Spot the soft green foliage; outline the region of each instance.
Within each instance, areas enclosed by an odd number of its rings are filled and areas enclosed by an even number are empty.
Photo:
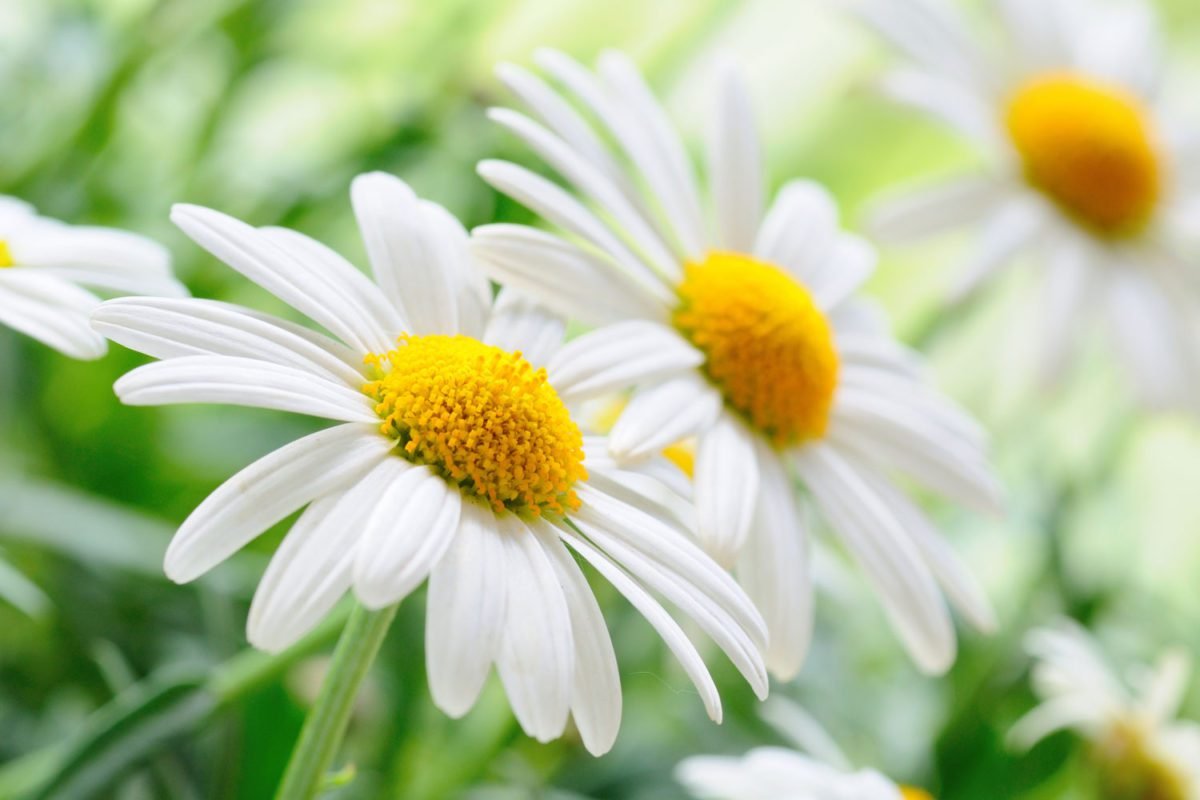
[[[868,38],[819,3],[607,0],[296,0],[0,0],[0,193],[26,198],[51,217],[134,229],[167,242],[193,293],[287,314],[281,305],[185,240],[166,220],[175,200],[211,205],[254,223],[294,226],[364,263],[346,192],[352,176],[369,168],[394,172],[471,225],[529,217],[475,178],[474,162],[496,154],[539,167],[483,117],[487,105],[509,102],[489,70],[500,59],[527,62],[534,47],[552,44],[585,59],[612,45],[636,56],[697,147],[709,98],[702,79],[720,47],[743,59],[758,102],[772,184],[803,174],[829,184],[853,226],[867,198],[895,182],[937,173],[973,158],[946,135],[873,97],[865,85],[880,57]],[[123,408],[111,383],[143,359],[118,347],[102,362],[78,364],[0,328],[0,556],[33,586],[1,569],[0,650],[0,799],[38,786],[46,797],[264,798],[273,794],[326,663],[310,653],[329,651],[329,625],[301,653],[267,670],[242,633],[249,597],[280,532],[269,534],[203,580],[183,588],[167,582],[158,565],[174,526],[223,479],[267,451],[315,428],[310,420],[258,411],[208,407]],[[929,352],[938,382],[989,426],[1012,510],[1001,520],[930,504],[952,541],[986,583],[1003,625],[991,639],[964,631],[959,662],[946,679],[923,678],[911,667],[863,583],[834,555],[824,573],[815,649],[799,681],[773,690],[796,698],[824,722],[853,758],[950,800],[1084,797],[1085,752],[1068,736],[1055,737],[1026,755],[1007,749],[1004,733],[1032,704],[1020,638],[1029,627],[1065,612],[1085,622],[1122,657],[1150,657],[1168,643],[1200,648],[1199,519],[1200,430],[1185,418],[1137,419],[1097,346],[1055,395],[1039,395],[1027,367],[1036,331],[1013,323],[1028,300],[1015,277],[970,310],[947,317],[937,305],[958,248],[950,243],[886,259],[871,289],[893,314],[899,335]],[[608,587],[596,581],[621,662],[626,706],[621,737],[611,755],[593,760],[572,737],[544,746],[523,737],[495,684],[464,720],[450,720],[433,708],[424,677],[422,596],[405,601],[356,706],[330,798],[682,798],[670,774],[678,759],[697,752],[733,753],[780,740],[757,716],[757,701],[729,664],[711,655],[726,704],[726,724],[714,726],[650,629]],[[1193,0],[1170,0],[1161,5],[1180,61],[1200,68],[1200,17]],[[240,690],[232,701],[220,693],[236,669]]]

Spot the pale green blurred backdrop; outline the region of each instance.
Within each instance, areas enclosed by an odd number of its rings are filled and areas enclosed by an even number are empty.
[[[975,162],[961,142],[875,97],[869,82],[886,56],[836,11],[837,0],[669,1],[496,0],[492,2],[114,0],[110,2],[0,0],[0,193],[19,196],[58,218],[134,229],[165,241],[192,292],[287,314],[282,306],[186,241],[166,220],[172,201],[207,204],[256,223],[294,226],[364,263],[348,200],[349,179],[370,168],[396,173],[471,225],[529,217],[476,179],[474,162],[495,154],[542,168],[483,116],[488,105],[511,102],[490,72],[501,59],[528,64],[537,46],[555,46],[587,61],[605,47],[623,48],[638,60],[697,150],[709,110],[711,70],[722,53],[738,59],[753,90],[773,187],[799,175],[824,181],[841,200],[847,224],[857,226],[867,198],[898,182],[927,178]],[[1046,394],[1028,377],[1038,335],[1019,274],[964,311],[944,314],[939,302],[962,243],[953,241],[886,257],[870,291],[891,311],[899,336],[927,351],[938,383],[987,423],[1012,510],[1005,519],[986,519],[934,504],[929,506],[987,586],[1004,625],[991,640],[965,632],[959,664],[945,680],[924,678],[909,664],[862,581],[832,550],[823,561],[817,645],[798,683],[774,689],[806,704],[855,758],[948,799],[1087,797],[1080,752],[1069,736],[1055,737],[1026,756],[1005,748],[1004,732],[1032,703],[1019,639],[1028,627],[1067,612],[1090,626],[1121,658],[1150,657],[1169,643],[1200,650],[1200,429],[1190,419],[1137,419],[1098,338],[1062,390]],[[0,605],[0,800],[53,774],[86,719],[132,682],[208,672],[246,647],[242,628],[250,595],[278,531],[194,586],[176,587],[161,577],[160,560],[173,527],[215,486],[249,461],[315,427],[309,419],[225,407],[123,408],[111,394],[113,380],[143,359],[117,347],[102,363],[76,363],[0,329],[0,556],[27,580],[0,568],[0,590],[17,601]],[[728,664],[712,654],[727,705],[726,723],[716,728],[649,628],[598,582],[615,636],[627,698],[623,733],[611,755],[592,760],[572,738],[543,747],[522,736],[496,686],[464,721],[449,721],[432,707],[424,679],[421,597],[406,601],[361,704],[347,747],[358,765],[357,779],[330,796],[349,798],[681,798],[670,772],[679,758],[697,752],[735,752],[780,740],[757,718],[755,699]],[[123,798],[268,798],[296,735],[321,662],[308,659],[168,740],[154,760],[96,796]],[[1200,120],[1200,7],[1192,0],[1160,3],[1182,99]],[[1200,714],[1200,690],[1191,691],[1189,710]]]

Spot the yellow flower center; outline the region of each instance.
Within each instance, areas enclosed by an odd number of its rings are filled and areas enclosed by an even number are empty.
[[[899,787],[902,800],[933,800],[932,795],[921,789],[913,787],[903,786]]]
[[[709,379],[722,391],[727,405],[780,446],[823,436],[826,429],[837,383],[839,362],[830,324],[807,290],[778,267],[740,254],[713,251],[703,262],[686,264],[684,279],[678,288],[680,303],[674,313],[674,326],[707,356],[704,368]]]
[[[6,241],[0,238],[0,268],[11,267],[15,265],[8,245]]]
[[[562,514],[579,506],[572,488],[574,481],[588,477],[583,464],[582,434],[559,396],[547,381],[545,369],[536,369],[518,352],[507,352],[466,336],[412,336],[402,334],[394,350],[366,357],[378,376],[363,387],[383,422],[382,433],[399,441],[404,455],[413,462],[432,466],[467,494],[483,499],[497,511]]]
[[[1149,120],[1137,98],[1120,88],[1065,74],[1043,76],[1027,83],[1011,98],[1007,111],[1007,130],[1024,163],[1027,180],[1077,220],[1104,235],[1121,236],[1139,232],[1152,216],[1161,192],[1162,167]]]
[[[1156,751],[1150,741],[1144,724],[1132,720],[1114,724],[1096,746],[1093,755],[1098,767],[1096,772],[1101,800],[1190,800],[1184,778],[1176,767],[1168,762]]]

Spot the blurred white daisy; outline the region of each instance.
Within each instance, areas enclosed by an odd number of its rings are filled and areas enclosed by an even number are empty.
[[[502,66],[498,74],[542,121],[499,108],[491,116],[525,141],[575,189],[578,196],[516,164],[487,160],[478,167],[483,178],[566,232],[566,237],[512,224],[478,228],[472,247],[494,278],[598,329],[571,341],[548,366],[568,402],[637,387],[610,436],[610,450],[621,463],[633,463],[695,435],[694,475],[697,528],[702,545],[721,562],[731,565],[764,614],[771,634],[767,666],[782,679],[798,673],[810,642],[813,613],[809,521],[793,479],[795,475],[877,589],[892,623],[922,669],[943,672],[956,657],[955,632],[938,584],[979,628],[992,627],[992,613],[978,586],[928,520],[892,479],[897,471],[974,507],[995,508],[998,492],[985,457],[983,431],[922,379],[913,355],[890,337],[871,309],[851,297],[873,269],[874,253],[866,243],[839,230],[835,203],[821,187],[803,180],[787,183],[764,215],[763,177],[749,101],[732,69],[721,74],[708,156],[713,225],[709,226],[686,149],[632,63],[621,54],[605,54],[595,75],[559,52],[539,52],[536,60],[564,88],[562,93],[521,67]]]
[[[1200,334],[1197,330],[1200,290],[1187,241],[1195,241],[1194,220],[1200,209],[1200,134],[1185,130],[1166,102],[1162,78],[1163,51],[1150,2],[1091,0],[995,0],[1000,42],[975,37],[949,0],[858,0],[851,6],[912,63],[887,73],[880,81],[885,94],[934,117],[976,144],[988,160],[988,168],[899,194],[879,205],[868,227],[883,241],[906,242],[966,226],[977,227],[977,240],[957,282],[953,298],[962,299],[1023,256],[1043,270],[1038,316],[1040,371],[1047,382],[1060,377],[1093,313],[1108,321],[1113,345],[1133,380],[1135,393],[1150,406],[1200,408]]]
[[[716,688],[695,647],[654,595],[665,597],[718,643],[761,696],[766,693],[765,628],[749,597],[680,531],[656,519],[657,504],[636,491],[647,479],[604,462],[604,440],[585,438],[541,366],[556,355],[563,336],[562,320],[506,293],[493,303],[489,285],[468,254],[468,234],[444,208],[417,198],[403,181],[378,173],[357,177],[351,194],[376,281],[323,245],[290,229],[254,228],[210,209],[178,205],[171,217],[195,242],[326,329],[331,336],[236,306],[204,300],[120,299],[105,304],[93,316],[95,328],[119,343],[163,360],[129,372],[115,387],[124,402],[136,405],[215,402],[296,412],[339,422],[264,457],[222,485],[184,522],[166,553],[165,572],[178,583],[194,580],[294,511],[305,509],[275,554],[253,599],[247,637],[259,648],[278,651],[302,637],[350,589],[367,608],[390,607],[429,579],[426,637],[428,676],[436,704],[450,715],[463,715],[474,703],[494,661],[521,726],[540,741],[559,736],[571,713],[589,750],[601,754],[611,746],[620,720],[621,694],[612,644],[598,605],[571,550],[613,584],[650,622],[682,664],[714,720],[722,715]]]
[[[144,237],[117,230],[88,226],[72,226],[37,215],[33,207],[19,200],[0,196],[0,324],[13,328],[66,355],[81,359],[97,359],[106,353],[106,340],[89,325],[89,315],[102,301],[84,286],[108,292],[169,296],[187,296],[187,290],[172,277],[169,254],[162,246]]]
[[[798,706],[773,700],[766,708],[776,717],[787,716],[786,727],[803,726],[799,733],[783,730],[804,752],[778,747],[758,747],[741,757],[717,756],[697,756],[686,759],[676,768],[676,777],[692,795],[703,800],[933,800],[924,790],[898,785],[875,770],[852,770],[846,758],[819,726]]]
[[[1200,796],[1200,723],[1176,719],[1190,679],[1191,661],[1182,651],[1166,653],[1154,669],[1142,665],[1129,681],[1124,681],[1111,670],[1090,634],[1072,621],[1064,621],[1055,627],[1034,630],[1028,637],[1027,648],[1035,660],[1032,676],[1034,689],[1043,702],[1015,725],[1009,738],[1018,747],[1029,748],[1048,735],[1064,729],[1074,729],[1089,742],[1102,800],[1197,800]]]

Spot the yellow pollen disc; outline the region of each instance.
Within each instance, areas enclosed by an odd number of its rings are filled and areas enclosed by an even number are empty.
[[[826,429],[838,378],[839,363],[831,327],[807,289],[779,268],[747,256],[728,252],[712,252],[703,262],[687,264],[678,292],[681,301],[673,316],[675,327],[706,355],[705,373],[722,392],[728,406],[780,446],[823,436]]]
[[[465,336],[401,336],[394,350],[366,357],[378,377],[364,385],[363,392],[374,401],[384,434],[399,441],[408,460],[435,468],[465,493],[483,499],[497,511],[566,513],[580,504],[572,489],[575,480],[586,479],[581,433],[561,399],[547,381],[545,370],[535,368],[518,352],[508,352]]]
[[[903,786],[899,787],[902,800],[933,800],[932,795],[921,789],[912,787]]]
[[[14,262],[7,242],[0,238],[0,268],[9,267],[14,266]]]
[[[1028,83],[1011,98],[1007,111],[1007,129],[1023,161],[1027,180],[1053,200],[1069,215],[1104,235],[1119,236],[1140,232],[1152,215],[1161,193],[1162,174],[1159,155],[1145,110],[1134,96],[1122,89],[1066,74],[1043,76]]]

